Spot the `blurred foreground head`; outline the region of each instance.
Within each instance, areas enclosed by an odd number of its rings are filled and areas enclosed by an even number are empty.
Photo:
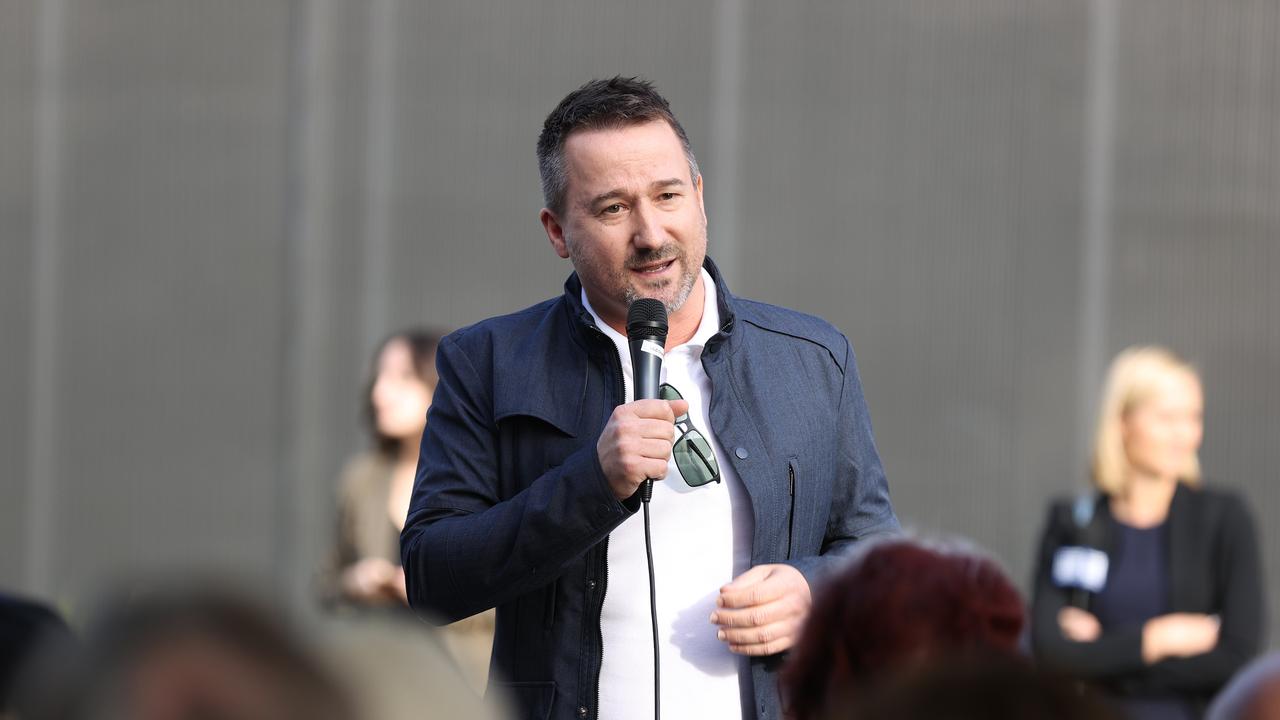
[[[326,670],[273,614],[240,598],[221,592],[164,591],[110,605],[86,636],[84,648],[48,658],[48,670],[36,687],[29,717],[36,720],[342,720],[356,717],[347,698]]]
[[[439,631],[419,618],[404,614],[367,614],[329,621],[323,631],[326,654],[356,703],[360,720],[496,720],[507,716],[505,699],[492,685],[482,700],[449,654]]]
[[[55,610],[41,602],[12,596],[0,591],[0,718],[7,718],[6,712],[15,709],[14,698],[29,671],[29,666],[40,657],[47,645],[68,645],[74,641],[65,623]]]
[[[1280,717],[1280,652],[1273,652],[1257,659],[1238,672],[1214,700],[1206,714],[1206,720],[1269,720]]]
[[[781,683],[785,706],[794,720],[822,719],[871,685],[943,659],[961,659],[1016,654],[1024,617],[1023,600],[1004,572],[992,560],[971,551],[906,539],[896,539],[874,545],[819,591],[800,639],[782,673]]]
[[[371,614],[307,626],[309,642],[304,642],[279,614],[236,593],[208,586],[197,589],[170,588],[133,596],[108,605],[80,643],[50,647],[32,672],[18,717],[24,720],[365,720],[416,720],[443,719],[494,720],[504,716],[500,697],[486,703],[474,693],[450,657],[436,631],[415,617]]]
[[[900,675],[893,681],[868,689],[864,695],[847,704],[831,708],[821,717],[826,720],[1120,720],[1120,716],[1100,697],[1069,679],[1041,672],[1021,658],[993,656],[966,662],[936,662],[917,671]]]

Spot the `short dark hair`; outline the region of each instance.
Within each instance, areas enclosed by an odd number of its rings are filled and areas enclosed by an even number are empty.
[[[640,78],[615,76],[609,79],[592,80],[566,96],[546,118],[536,147],[545,206],[556,214],[563,213],[567,186],[567,173],[564,160],[564,144],[574,131],[618,128],[661,120],[666,121],[680,140],[689,165],[692,179],[696,181],[700,174],[687,134],[670,109],[668,101],[659,94],[651,83]]]

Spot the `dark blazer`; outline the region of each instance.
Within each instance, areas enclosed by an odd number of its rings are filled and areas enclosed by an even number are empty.
[[[1056,586],[1051,569],[1056,551],[1063,546],[1084,546],[1110,554],[1114,548],[1115,524],[1106,495],[1072,503],[1059,502],[1052,505],[1040,545],[1032,611],[1032,644],[1038,659],[1076,676],[1096,682],[1121,696],[1180,696],[1201,709],[1238,669],[1257,653],[1264,633],[1262,577],[1254,529],[1249,512],[1238,496],[1220,490],[1196,489],[1180,484],[1174,495],[1168,517],[1168,545],[1169,612],[1216,614],[1222,619],[1218,643],[1210,652],[1191,657],[1166,659],[1149,666],[1143,662],[1141,629],[1105,633],[1095,642],[1075,642],[1062,637],[1056,615],[1068,604],[1091,610],[1094,593]]]

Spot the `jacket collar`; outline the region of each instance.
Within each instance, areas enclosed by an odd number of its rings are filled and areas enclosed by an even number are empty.
[[[517,344],[502,355],[518,360],[495,374],[495,421],[520,414],[537,418],[552,425],[567,435],[576,436],[582,429],[581,416],[593,373],[592,367],[608,363],[608,353],[616,353],[615,346],[597,327],[581,301],[581,282],[575,272],[564,282],[564,295],[545,312],[528,314],[528,321],[537,325],[513,341]],[[722,328],[707,343],[707,350],[714,353],[713,346],[722,345],[727,352],[736,344],[739,333],[734,333],[736,301],[730,293],[718,269],[708,256],[703,264],[716,284],[717,304]]]
[[[703,266],[716,284],[716,297],[721,326],[719,332],[708,341],[708,347],[714,344],[724,344],[726,351],[733,344],[736,336],[732,331],[736,323],[736,301],[730,292],[722,275],[710,256],[705,256]],[[596,330],[594,320],[581,301],[582,284],[576,272],[569,276],[564,285],[564,300],[575,331],[575,337],[583,348],[589,350],[595,342],[592,338]]]

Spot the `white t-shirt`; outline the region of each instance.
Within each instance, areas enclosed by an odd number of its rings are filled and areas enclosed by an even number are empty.
[[[666,352],[660,381],[672,386],[690,403],[689,419],[712,447],[722,480],[695,487],[686,484],[673,456],[665,479],[655,482],[650,508],[657,600],[661,668],[662,716],[663,720],[754,717],[754,699],[744,658],[731,654],[710,620],[720,588],[749,567],[754,522],[748,496],[711,431],[707,415],[713,390],[700,362],[705,342],[719,330],[715,283],[704,268],[701,274],[705,298],[701,322],[692,339]],[[598,717],[602,720],[648,719],[653,717],[653,644],[642,511],[638,512],[613,531],[609,537],[607,583],[601,620],[603,646]],[[602,331],[616,343],[622,365],[628,403],[633,397],[632,369],[627,338],[603,323],[583,293],[582,301]]]

